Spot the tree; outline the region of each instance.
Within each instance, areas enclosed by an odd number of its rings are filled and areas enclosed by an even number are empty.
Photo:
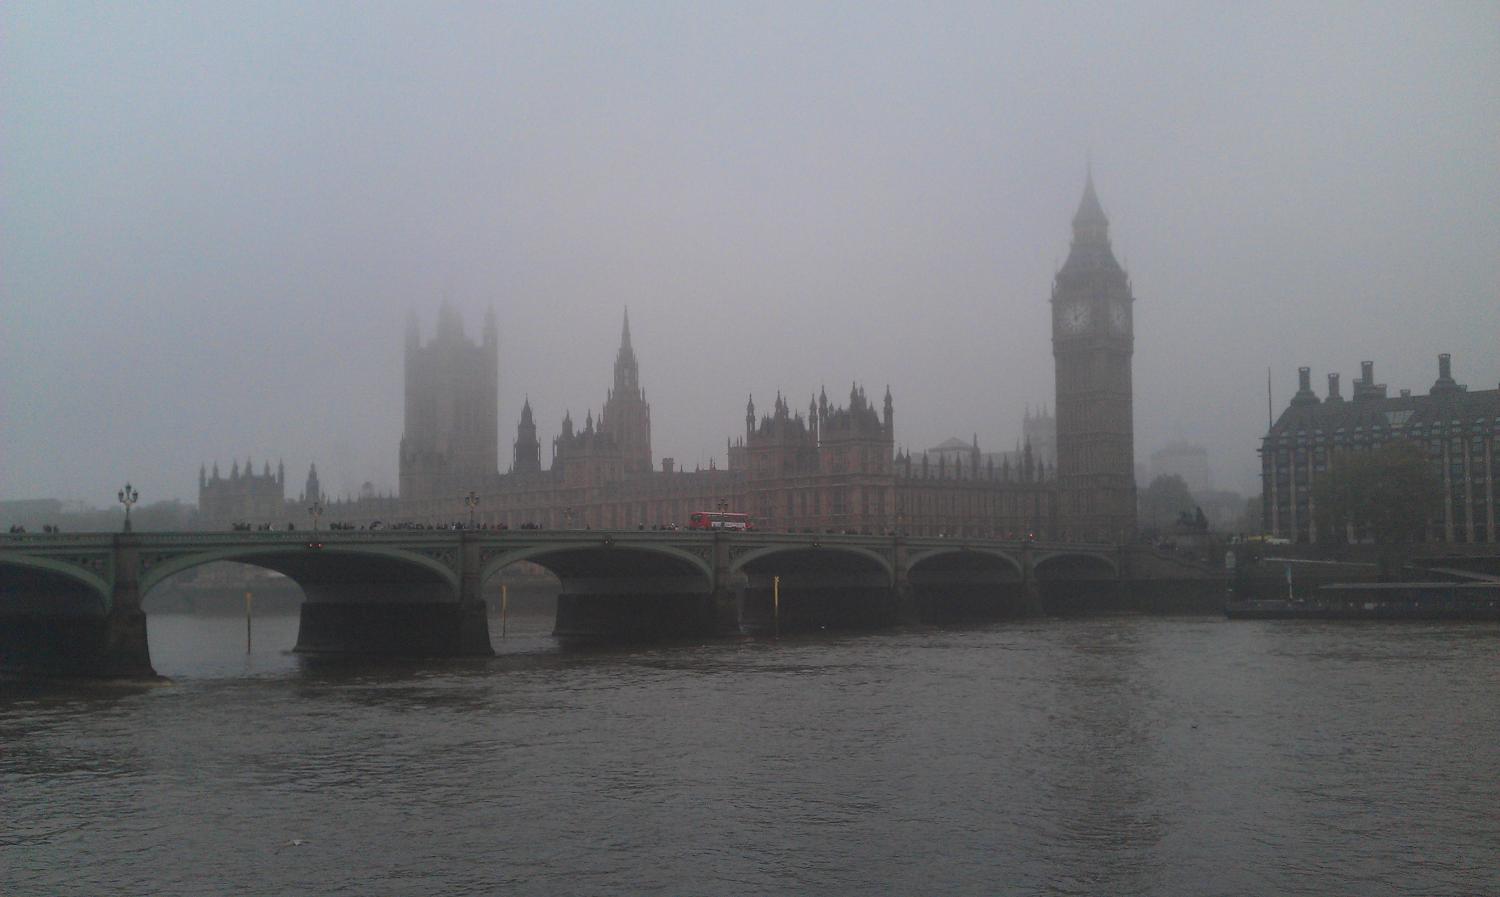
[[[1193,514],[1196,509],[1195,500],[1180,475],[1163,475],[1155,478],[1139,495],[1139,518],[1146,527],[1153,530],[1173,525],[1182,513]]]
[[[1375,543],[1383,577],[1389,575],[1408,544],[1423,541],[1428,520],[1440,500],[1441,486],[1419,444],[1403,441],[1389,443],[1369,451],[1339,451],[1332,456],[1332,470],[1315,482],[1312,495],[1315,505],[1315,520],[1321,540],[1342,541],[1351,527],[1357,538],[1367,538]]]

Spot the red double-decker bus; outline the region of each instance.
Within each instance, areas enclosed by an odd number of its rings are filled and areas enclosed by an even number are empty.
[[[688,529],[715,530],[752,531],[754,527],[749,515],[744,513],[712,511],[700,511],[691,513]]]

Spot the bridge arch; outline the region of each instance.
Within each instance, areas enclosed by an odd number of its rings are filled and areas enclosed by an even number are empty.
[[[661,541],[603,538],[561,538],[513,547],[493,546],[481,555],[479,585],[508,566],[527,561],[550,571],[559,581],[554,634],[563,638],[630,640],[697,635],[714,630],[711,603],[715,580],[706,545],[703,555]]]
[[[933,546],[908,554],[907,578],[918,614],[923,621],[937,623],[999,619],[1022,616],[1030,611],[1023,564],[1016,555],[998,547],[962,545]]]
[[[731,546],[730,571],[740,596],[742,626],[754,632],[809,631],[827,629],[876,628],[894,623],[897,613],[894,566],[890,557],[864,546],[837,542],[778,541],[756,547],[748,545]]]
[[[1033,567],[1041,600],[1048,613],[1056,615],[1065,615],[1092,610],[1112,610],[1120,607],[1120,589],[1119,570],[1115,559],[1106,553],[1060,549],[1042,554]]]
[[[794,562],[795,566],[806,568],[809,560],[815,561],[820,558],[857,559],[877,567],[890,583],[894,581],[894,568],[890,559],[881,553],[860,546],[814,542],[810,544],[774,544],[752,549],[731,559],[731,573],[746,573],[769,572],[768,560],[779,557]]]
[[[457,600],[460,579],[454,566],[441,559],[409,550],[379,545],[360,545],[322,544],[320,548],[301,543],[293,545],[281,544],[223,546],[207,550],[193,550],[167,556],[145,569],[139,579],[142,596],[175,574],[210,563],[224,561],[248,564],[282,573],[300,586],[310,599],[329,594],[356,590],[367,591],[374,582],[398,587],[425,586],[435,599]]]
[[[1109,555],[1096,552],[1085,552],[1061,550],[1042,554],[1033,561],[1033,570],[1039,580],[1062,579],[1087,580],[1114,579],[1119,577],[1120,571],[1116,560]]]
[[[961,567],[971,569],[1001,572],[1019,580],[1024,576],[1021,560],[1014,554],[1001,549],[978,546],[954,546],[929,549],[910,553],[907,560],[908,577],[924,568],[932,569]]]
[[[73,563],[47,556],[12,554],[0,555],[0,602],[7,612],[41,611],[48,613],[58,613],[60,607],[74,613],[103,613],[109,609],[112,591],[111,584],[101,576]]]
[[[706,559],[689,551],[671,545],[653,544],[618,545],[601,541],[594,544],[571,542],[533,544],[489,556],[483,560],[479,575],[481,585],[505,568],[522,561],[530,562],[547,569],[562,580],[616,576],[660,576],[693,577],[703,592],[712,588],[713,570]]]

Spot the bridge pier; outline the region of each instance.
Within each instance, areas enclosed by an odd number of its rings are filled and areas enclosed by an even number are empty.
[[[1033,616],[1041,616],[1047,614],[1047,607],[1035,568],[1035,561],[1030,543],[1022,543],[1020,555],[1022,571],[1021,586],[1021,602],[1027,614]]]
[[[0,671],[10,674],[51,678],[159,679],[150,661],[145,614],[137,608],[133,611],[115,611],[103,616],[26,615],[0,617]]]
[[[713,564],[713,589],[704,608],[704,621],[707,632],[720,635],[737,635],[743,633],[743,616],[744,593],[733,586],[729,535],[723,531],[716,531],[712,550]]]
[[[6,610],[0,617],[0,670],[21,675],[66,678],[159,679],[151,663],[145,614],[142,610],[137,539],[131,534],[119,534],[112,537],[111,550],[115,578],[107,603],[97,592],[54,577],[13,580],[5,600]]]
[[[382,578],[350,581],[349,570],[305,567],[293,576],[307,595],[301,609],[296,652],[303,653],[441,657],[494,655],[489,636],[487,608],[480,591],[481,546],[474,532],[463,531],[458,541],[458,588],[436,578],[398,575],[404,571],[387,568]]]
[[[898,534],[892,540],[893,577],[893,594],[896,622],[906,625],[916,625],[922,623],[924,616],[924,610],[919,592],[910,582],[907,542]]]

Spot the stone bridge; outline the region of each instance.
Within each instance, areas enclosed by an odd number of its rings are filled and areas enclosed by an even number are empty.
[[[151,675],[141,598],[172,575],[207,563],[229,561],[269,568],[293,579],[304,591],[297,649],[309,652],[430,655],[486,655],[492,653],[481,585],[504,568],[526,560],[552,571],[561,582],[556,627],[558,635],[632,637],[709,635],[784,629],[888,625],[903,620],[1033,613],[1081,591],[1108,596],[1128,574],[1130,553],[1119,546],[891,536],[629,530],[416,530],[0,535],[0,667],[107,675]]]

